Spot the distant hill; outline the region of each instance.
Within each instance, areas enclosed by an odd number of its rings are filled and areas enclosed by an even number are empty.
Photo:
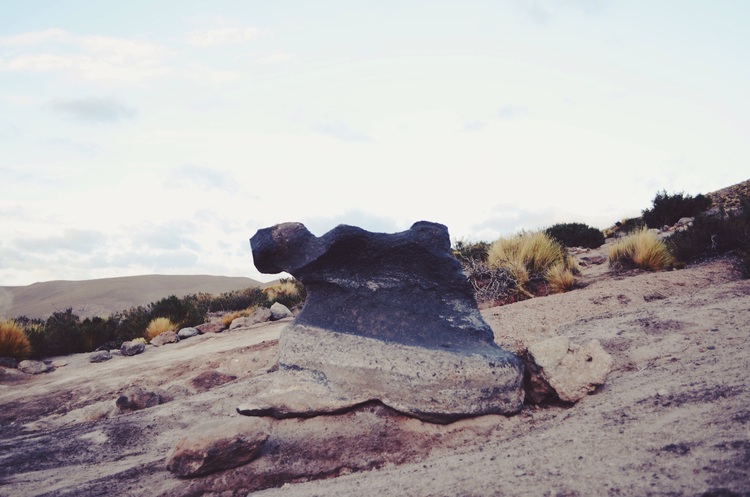
[[[81,317],[108,316],[113,313],[141,305],[145,305],[171,295],[179,297],[200,293],[218,294],[235,290],[267,285],[249,278],[200,275],[145,275],[141,276],[122,277],[77,281],[53,281],[36,283],[26,286],[0,286],[0,317],[9,318],[24,316],[32,318],[44,318],[56,311],[72,308],[74,313]]]

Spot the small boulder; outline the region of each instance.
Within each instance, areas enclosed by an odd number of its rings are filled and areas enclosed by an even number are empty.
[[[19,361],[16,359],[12,357],[0,357],[0,367],[2,367],[14,369],[18,367],[18,365]]]
[[[273,317],[270,308],[260,307],[253,311],[253,313],[249,316],[236,318],[231,324],[229,328],[231,330],[241,327],[248,327],[257,324],[269,321]]]
[[[180,339],[185,339],[196,336],[196,335],[200,334],[199,330],[197,328],[191,327],[188,327],[180,329],[177,335]]]
[[[178,442],[167,457],[166,466],[169,471],[181,477],[189,477],[205,475],[218,471],[234,468],[246,464],[257,457],[270,434],[271,426],[267,419],[240,417],[229,420],[217,419],[198,426]]]
[[[145,351],[146,345],[144,341],[135,339],[137,340],[124,342],[120,349],[121,353],[126,356],[133,356],[141,353]]]
[[[271,320],[275,321],[278,320],[289,317],[293,317],[292,313],[287,307],[282,304],[275,302],[270,308],[271,316]]]
[[[528,347],[526,364],[529,377],[527,388],[527,400],[532,403],[541,403],[555,393],[560,400],[567,402],[576,402],[595,390],[596,386],[604,384],[607,376],[612,369],[613,359],[601,346],[598,340],[592,340],[582,346],[572,344],[567,337],[555,337],[535,343]]]
[[[27,374],[39,374],[49,372],[54,369],[52,366],[40,361],[30,360],[25,360],[18,363],[17,369]]]
[[[106,361],[111,359],[112,355],[109,350],[100,350],[93,353],[89,356],[89,362],[94,363],[98,363]]]
[[[161,333],[155,337],[150,341],[151,344],[158,347],[170,343],[175,343],[179,341],[178,335],[173,331],[167,331],[162,333]]]
[[[171,399],[167,394],[155,391],[150,391],[138,386],[134,386],[125,390],[121,396],[116,399],[116,406],[122,413],[140,410],[157,405],[165,403]]]
[[[212,322],[204,323],[195,327],[203,334],[210,333],[217,333],[221,332],[227,328],[222,322],[218,321],[214,321]]]

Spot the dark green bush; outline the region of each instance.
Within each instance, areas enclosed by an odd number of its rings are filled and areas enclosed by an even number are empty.
[[[642,218],[637,217],[635,218],[628,218],[616,224],[622,234],[628,234],[636,232],[646,226]]]
[[[218,312],[237,311],[246,309],[250,307],[257,307],[261,306],[266,307],[270,306],[272,303],[268,301],[266,293],[259,287],[253,287],[244,289],[223,293],[211,300],[208,310],[211,312]]]
[[[453,255],[461,261],[469,260],[486,261],[487,259],[487,255],[490,244],[486,242],[472,242],[461,239],[462,240],[455,240],[453,244]]]
[[[740,268],[744,277],[750,278],[750,200],[743,198],[741,210],[721,216],[704,214],[697,216],[692,225],[687,230],[675,233],[667,240],[667,244],[675,259],[681,263],[685,264],[713,256],[734,252],[739,256]]]
[[[604,244],[605,238],[601,230],[594,228],[582,223],[564,223],[554,225],[546,230],[547,235],[552,238],[565,247],[574,247],[597,248]]]
[[[167,318],[179,328],[198,325],[204,322],[205,318],[205,312],[201,312],[197,303],[197,299],[193,296],[179,298],[173,295],[150,304],[148,310],[150,320],[159,317]]]
[[[661,228],[666,225],[671,226],[684,217],[694,217],[703,212],[711,206],[711,200],[706,196],[699,194],[695,197],[681,193],[669,195],[664,189],[662,192],[658,192],[652,202],[652,208],[643,210],[642,215],[643,220],[649,228]]]

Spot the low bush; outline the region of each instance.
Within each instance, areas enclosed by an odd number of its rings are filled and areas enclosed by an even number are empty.
[[[146,339],[150,341],[159,335],[165,332],[170,331],[177,331],[177,327],[169,318],[163,317],[158,317],[151,320],[145,330]]]
[[[695,197],[681,193],[669,194],[664,190],[657,193],[655,197],[652,201],[652,208],[643,210],[642,213],[642,218],[645,224],[650,228],[661,228],[666,225],[671,226],[684,217],[694,217],[703,212],[711,206],[711,200],[706,196],[699,194]]]
[[[487,261],[487,254],[490,244],[486,242],[478,241],[480,242],[473,242],[462,239],[454,241],[452,250],[455,257],[461,261],[473,260],[482,261]]]
[[[582,223],[564,223],[554,225],[545,230],[546,234],[565,247],[574,247],[597,248],[604,244],[605,238],[602,231]]]
[[[31,350],[31,345],[24,329],[20,324],[13,320],[8,320],[4,321],[0,321],[0,357],[12,357],[19,361],[25,360],[29,357]]]
[[[621,239],[610,245],[607,251],[610,267],[617,268],[638,268],[651,271],[656,271],[669,268],[675,261],[665,243],[652,232],[644,228]]]
[[[667,247],[681,266],[701,259],[732,252],[736,253],[739,259],[740,270],[745,278],[750,278],[750,199],[744,198],[741,202],[741,209],[721,216],[704,214],[696,217],[692,225],[684,231],[674,233],[667,241]]]

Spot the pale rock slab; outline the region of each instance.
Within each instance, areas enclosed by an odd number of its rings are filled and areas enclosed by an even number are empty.
[[[179,338],[177,334],[173,331],[166,331],[161,333],[152,339],[150,343],[155,346],[162,346],[166,344],[179,342]]]
[[[216,419],[194,427],[189,434],[180,440],[168,455],[165,465],[169,471],[181,477],[193,477],[233,468],[246,464],[257,457],[271,432],[271,423],[261,418],[238,417],[230,420]]]
[[[601,346],[598,340],[592,340],[583,345],[572,344],[567,337],[559,336],[532,344],[527,349],[527,366],[530,378],[529,401],[538,404],[554,392],[564,402],[576,402],[595,390],[598,385],[603,385],[613,366],[613,359]]]

